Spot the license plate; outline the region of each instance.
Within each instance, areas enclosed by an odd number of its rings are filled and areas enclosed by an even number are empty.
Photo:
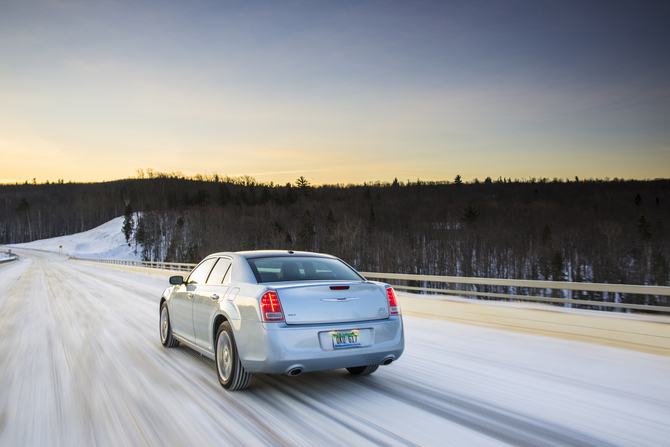
[[[332,333],[333,339],[333,344],[334,348],[341,348],[346,347],[361,346],[361,344],[358,330],[353,330],[349,331],[334,332]]]

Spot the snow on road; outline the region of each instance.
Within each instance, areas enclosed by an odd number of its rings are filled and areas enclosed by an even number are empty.
[[[129,245],[126,241],[122,231],[124,217],[122,216],[111,220],[102,225],[87,231],[70,235],[33,241],[28,243],[16,244],[5,247],[14,248],[27,248],[62,253],[70,256],[82,258],[135,260],[141,260],[141,255],[136,252],[134,244]]]
[[[595,345],[405,316],[407,349],[399,360],[367,377],[352,377],[344,369],[296,376],[255,375],[248,390],[229,393],[219,386],[212,362],[183,347],[164,349],[158,336],[158,299],[167,282],[165,278],[70,261],[58,254],[20,250],[21,260],[0,270],[0,446],[262,445],[519,446],[664,446],[670,436],[670,358]]]

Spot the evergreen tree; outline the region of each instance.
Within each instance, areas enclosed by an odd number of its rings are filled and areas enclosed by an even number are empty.
[[[646,242],[652,238],[652,234],[649,223],[643,214],[638,221],[638,236],[641,242]]]
[[[276,220],[275,219],[273,226],[273,231],[278,234],[284,231],[284,228],[282,224],[281,226],[281,223]]]
[[[231,195],[229,191],[228,187],[225,183],[221,183],[219,186],[218,199],[217,203],[221,206],[226,206],[226,204],[230,201]]]
[[[326,222],[326,230],[328,235],[331,236],[335,233],[335,230],[337,225],[337,221],[334,216],[332,210],[329,210],[327,215]]]
[[[284,203],[289,205],[295,203],[298,199],[299,198],[297,192],[296,194],[296,190],[292,187],[291,183],[287,183],[286,186],[286,191],[284,197]]]
[[[22,197],[20,200],[18,205],[15,209],[15,211],[20,212],[28,212],[30,208],[30,206],[26,198]]]
[[[556,250],[552,256],[551,267],[552,281],[565,281],[565,275],[564,271],[565,265],[565,261],[561,250]]]
[[[373,233],[376,227],[376,218],[373,205],[371,205],[370,208],[370,212],[368,220],[368,224],[367,229],[368,229],[368,233]]]
[[[125,207],[124,214],[124,223],[123,221],[122,231],[125,237],[127,243],[130,245],[130,239],[132,235],[133,229],[133,212],[131,204],[128,202]]]
[[[22,197],[18,205],[15,209],[19,214],[23,214],[27,221],[28,228],[27,241],[32,241],[32,229],[30,211],[30,206],[26,198]]]
[[[462,213],[462,220],[466,222],[466,223],[470,225],[474,224],[477,219],[479,215],[479,213],[475,207],[470,204],[468,204],[464,209]]]
[[[138,245],[143,248],[146,246],[147,239],[146,220],[144,216],[140,214],[138,217],[134,233],[135,249],[135,253],[137,253],[137,247]]]
[[[302,217],[300,226],[300,230],[298,238],[300,243],[301,249],[309,251],[313,251],[314,247],[314,237],[316,234],[314,220],[309,210],[306,210]]]
[[[272,199],[272,195],[268,187],[264,186],[261,191],[261,194],[259,199],[257,203],[260,205],[264,205]]]
[[[257,203],[257,198],[256,189],[254,185],[255,184],[250,183],[247,188],[248,188],[249,196],[249,204],[252,205],[256,205]]]
[[[302,176],[296,180],[295,184],[298,189],[303,197],[309,195],[310,191],[311,188],[308,180],[303,177],[305,176]]]

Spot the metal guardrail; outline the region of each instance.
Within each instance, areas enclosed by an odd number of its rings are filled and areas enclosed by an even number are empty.
[[[166,270],[182,271],[186,271],[190,272],[197,264],[187,263],[173,263],[167,262],[145,261],[122,260],[87,258],[69,257],[72,259],[83,261],[96,262],[110,264],[150,268]]]
[[[19,256],[16,254],[11,252],[11,250],[7,250],[9,251],[0,251],[0,253],[4,253],[4,254],[8,255],[8,257],[0,259],[0,264],[14,261],[19,259]]]
[[[438,283],[475,285],[483,285],[512,288],[566,290],[593,292],[604,292],[620,294],[635,294],[670,297],[670,287],[616,284],[563,282],[556,281],[520,280],[421,275],[385,273],[365,272],[360,272],[364,277],[377,279],[407,281],[419,281],[425,283]],[[663,312],[670,312],[670,306],[664,306],[575,299],[558,298],[529,295],[480,291],[449,289],[444,289],[393,284],[396,289],[453,295],[486,297],[501,299],[546,302],[641,310]],[[164,262],[119,260],[71,257],[77,260],[140,267],[179,271],[190,271],[198,264],[190,263],[174,263]]]
[[[635,294],[659,296],[670,296],[670,287],[660,286],[629,285],[621,284],[587,283],[564,282],[558,281],[517,280],[482,278],[471,278],[444,276],[416,275],[404,274],[361,272],[363,276],[369,278],[427,282],[432,283],[439,283],[498,286],[516,288],[566,290]],[[465,295],[529,301],[538,301],[595,306],[665,312],[670,312],[670,306],[663,306],[574,299],[556,298],[526,295],[450,289],[443,289],[392,284],[395,289],[420,291],[453,295]]]

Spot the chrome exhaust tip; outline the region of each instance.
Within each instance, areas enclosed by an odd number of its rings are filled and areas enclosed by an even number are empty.
[[[301,367],[295,367],[297,368],[290,369],[286,374],[293,377],[297,376],[301,374],[303,370]]]
[[[391,364],[394,360],[394,358],[392,357],[386,357],[380,364],[385,366]]]

